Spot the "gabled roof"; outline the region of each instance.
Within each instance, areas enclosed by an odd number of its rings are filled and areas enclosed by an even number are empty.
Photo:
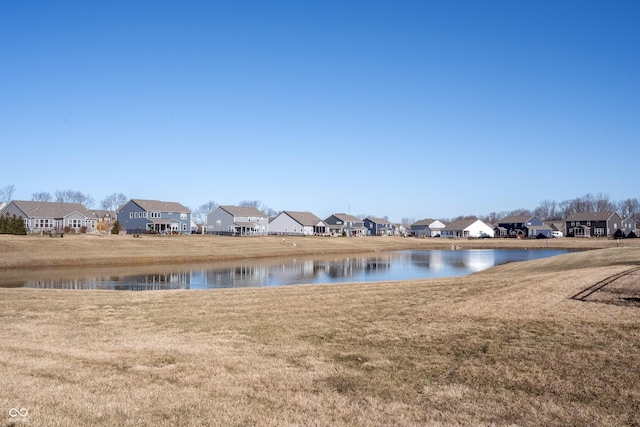
[[[607,212],[593,212],[575,213],[570,215],[566,218],[565,222],[576,221],[606,221],[610,219],[614,215],[616,215],[616,212],[611,211]]]
[[[525,223],[530,219],[534,217],[531,215],[511,215],[513,216],[508,216],[498,221],[498,223]]]
[[[367,217],[366,219],[376,224],[391,224],[390,221],[381,218]]]
[[[29,218],[63,218],[75,212],[76,212],[88,218],[95,218],[95,215],[82,205],[77,203],[48,202],[28,201],[12,201],[11,203],[13,204]]]
[[[412,225],[411,223],[412,228],[414,226],[428,226],[436,220],[429,218],[426,219],[424,219],[414,222]]]
[[[362,220],[352,215],[343,213],[336,213],[332,215],[332,216],[344,222],[361,222]]]
[[[445,225],[445,230],[451,230],[456,231],[463,230],[467,228],[474,223],[480,220],[477,219],[461,219]]]
[[[181,204],[176,202],[169,202],[153,200],[131,199],[131,201],[141,207],[144,211],[165,212],[191,213],[191,211],[187,208]]]
[[[104,218],[108,215],[112,218],[116,218],[116,213],[115,211],[107,210],[91,209],[93,210],[89,210],[98,218]]]
[[[314,226],[319,223],[324,222],[318,217],[310,212],[285,211],[282,212],[287,215],[300,224],[304,226]]]
[[[265,218],[268,216],[262,212],[254,207],[249,207],[233,206],[228,205],[224,206],[219,206],[219,208],[225,211],[234,217],[258,217]]]
[[[561,221],[545,221],[544,224],[557,231],[564,231],[564,230],[566,226],[565,222]]]

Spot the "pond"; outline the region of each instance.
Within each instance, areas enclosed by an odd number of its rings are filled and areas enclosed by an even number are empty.
[[[195,290],[220,288],[267,287],[300,284],[324,284],[346,282],[371,282],[461,276],[510,262],[538,259],[571,252],[567,250],[412,250],[337,257],[283,259],[279,260],[259,260],[201,264],[160,265],[127,267],[93,268],[62,268],[43,270],[13,271],[0,273],[0,287],[17,287],[59,289],[146,290],[190,289]]]

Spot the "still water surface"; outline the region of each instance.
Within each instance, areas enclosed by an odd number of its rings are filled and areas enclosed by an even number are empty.
[[[104,268],[100,269],[58,269],[0,277],[0,287],[17,287],[63,289],[146,290],[231,288],[242,287],[266,287],[302,284],[387,281],[461,276],[510,262],[543,258],[570,252],[566,250],[413,250],[332,258],[306,258],[263,261],[242,261],[231,263],[218,263],[187,265]]]

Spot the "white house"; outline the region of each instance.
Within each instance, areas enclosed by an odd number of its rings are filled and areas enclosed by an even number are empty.
[[[442,235],[442,230],[445,228],[445,224],[439,220],[427,218],[416,222],[411,225],[411,234],[415,236],[420,236],[433,237]]]
[[[327,224],[318,217],[310,212],[283,211],[270,221],[269,226],[269,230],[270,234],[297,235],[309,235],[326,234],[328,229]]]
[[[462,220],[458,220],[446,225],[444,229],[442,229],[442,237],[461,237],[466,238],[473,237],[477,238],[483,236],[494,237],[494,230],[489,225],[478,219],[464,219]]]

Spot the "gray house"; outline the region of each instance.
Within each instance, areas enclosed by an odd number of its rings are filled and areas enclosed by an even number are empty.
[[[633,237],[633,236],[637,237],[638,233],[637,229],[637,225],[636,221],[632,218],[630,217],[625,218],[622,223],[622,228],[621,228],[623,232],[625,237]]]
[[[566,226],[567,236],[572,237],[612,237],[622,226],[622,218],[615,212],[586,212],[584,213],[575,213],[566,218],[565,222]]]
[[[117,219],[121,227],[129,234],[147,233],[149,232],[163,234],[189,234],[191,231],[191,211],[180,203],[151,200],[131,199],[119,208],[117,214]]]
[[[15,215],[22,218],[28,233],[33,233],[57,231],[62,231],[72,229],[78,232],[94,232],[96,227],[97,219],[94,213],[90,211],[80,204],[74,203],[48,202],[26,201],[12,201],[2,209],[1,215],[9,214],[11,216]]]
[[[309,235],[323,235],[327,234],[328,230],[327,224],[311,212],[289,211],[283,211],[270,221],[269,226],[269,230],[271,234],[308,236]]]
[[[364,225],[367,230],[368,235],[373,236],[390,236],[394,234],[395,230],[394,226],[387,220],[382,218],[367,217],[363,220]]]
[[[323,221],[328,225],[331,230],[332,234],[339,234],[349,236],[364,236],[367,234],[367,230],[364,225],[364,221],[352,215],[341,213],[335,213]]]
[[[269,220],[268,216],[259,210],[253,207],[223,206],[219,206],[207,215],[207,233],[214,234],[247,235],[268,235],[269,231]]]

